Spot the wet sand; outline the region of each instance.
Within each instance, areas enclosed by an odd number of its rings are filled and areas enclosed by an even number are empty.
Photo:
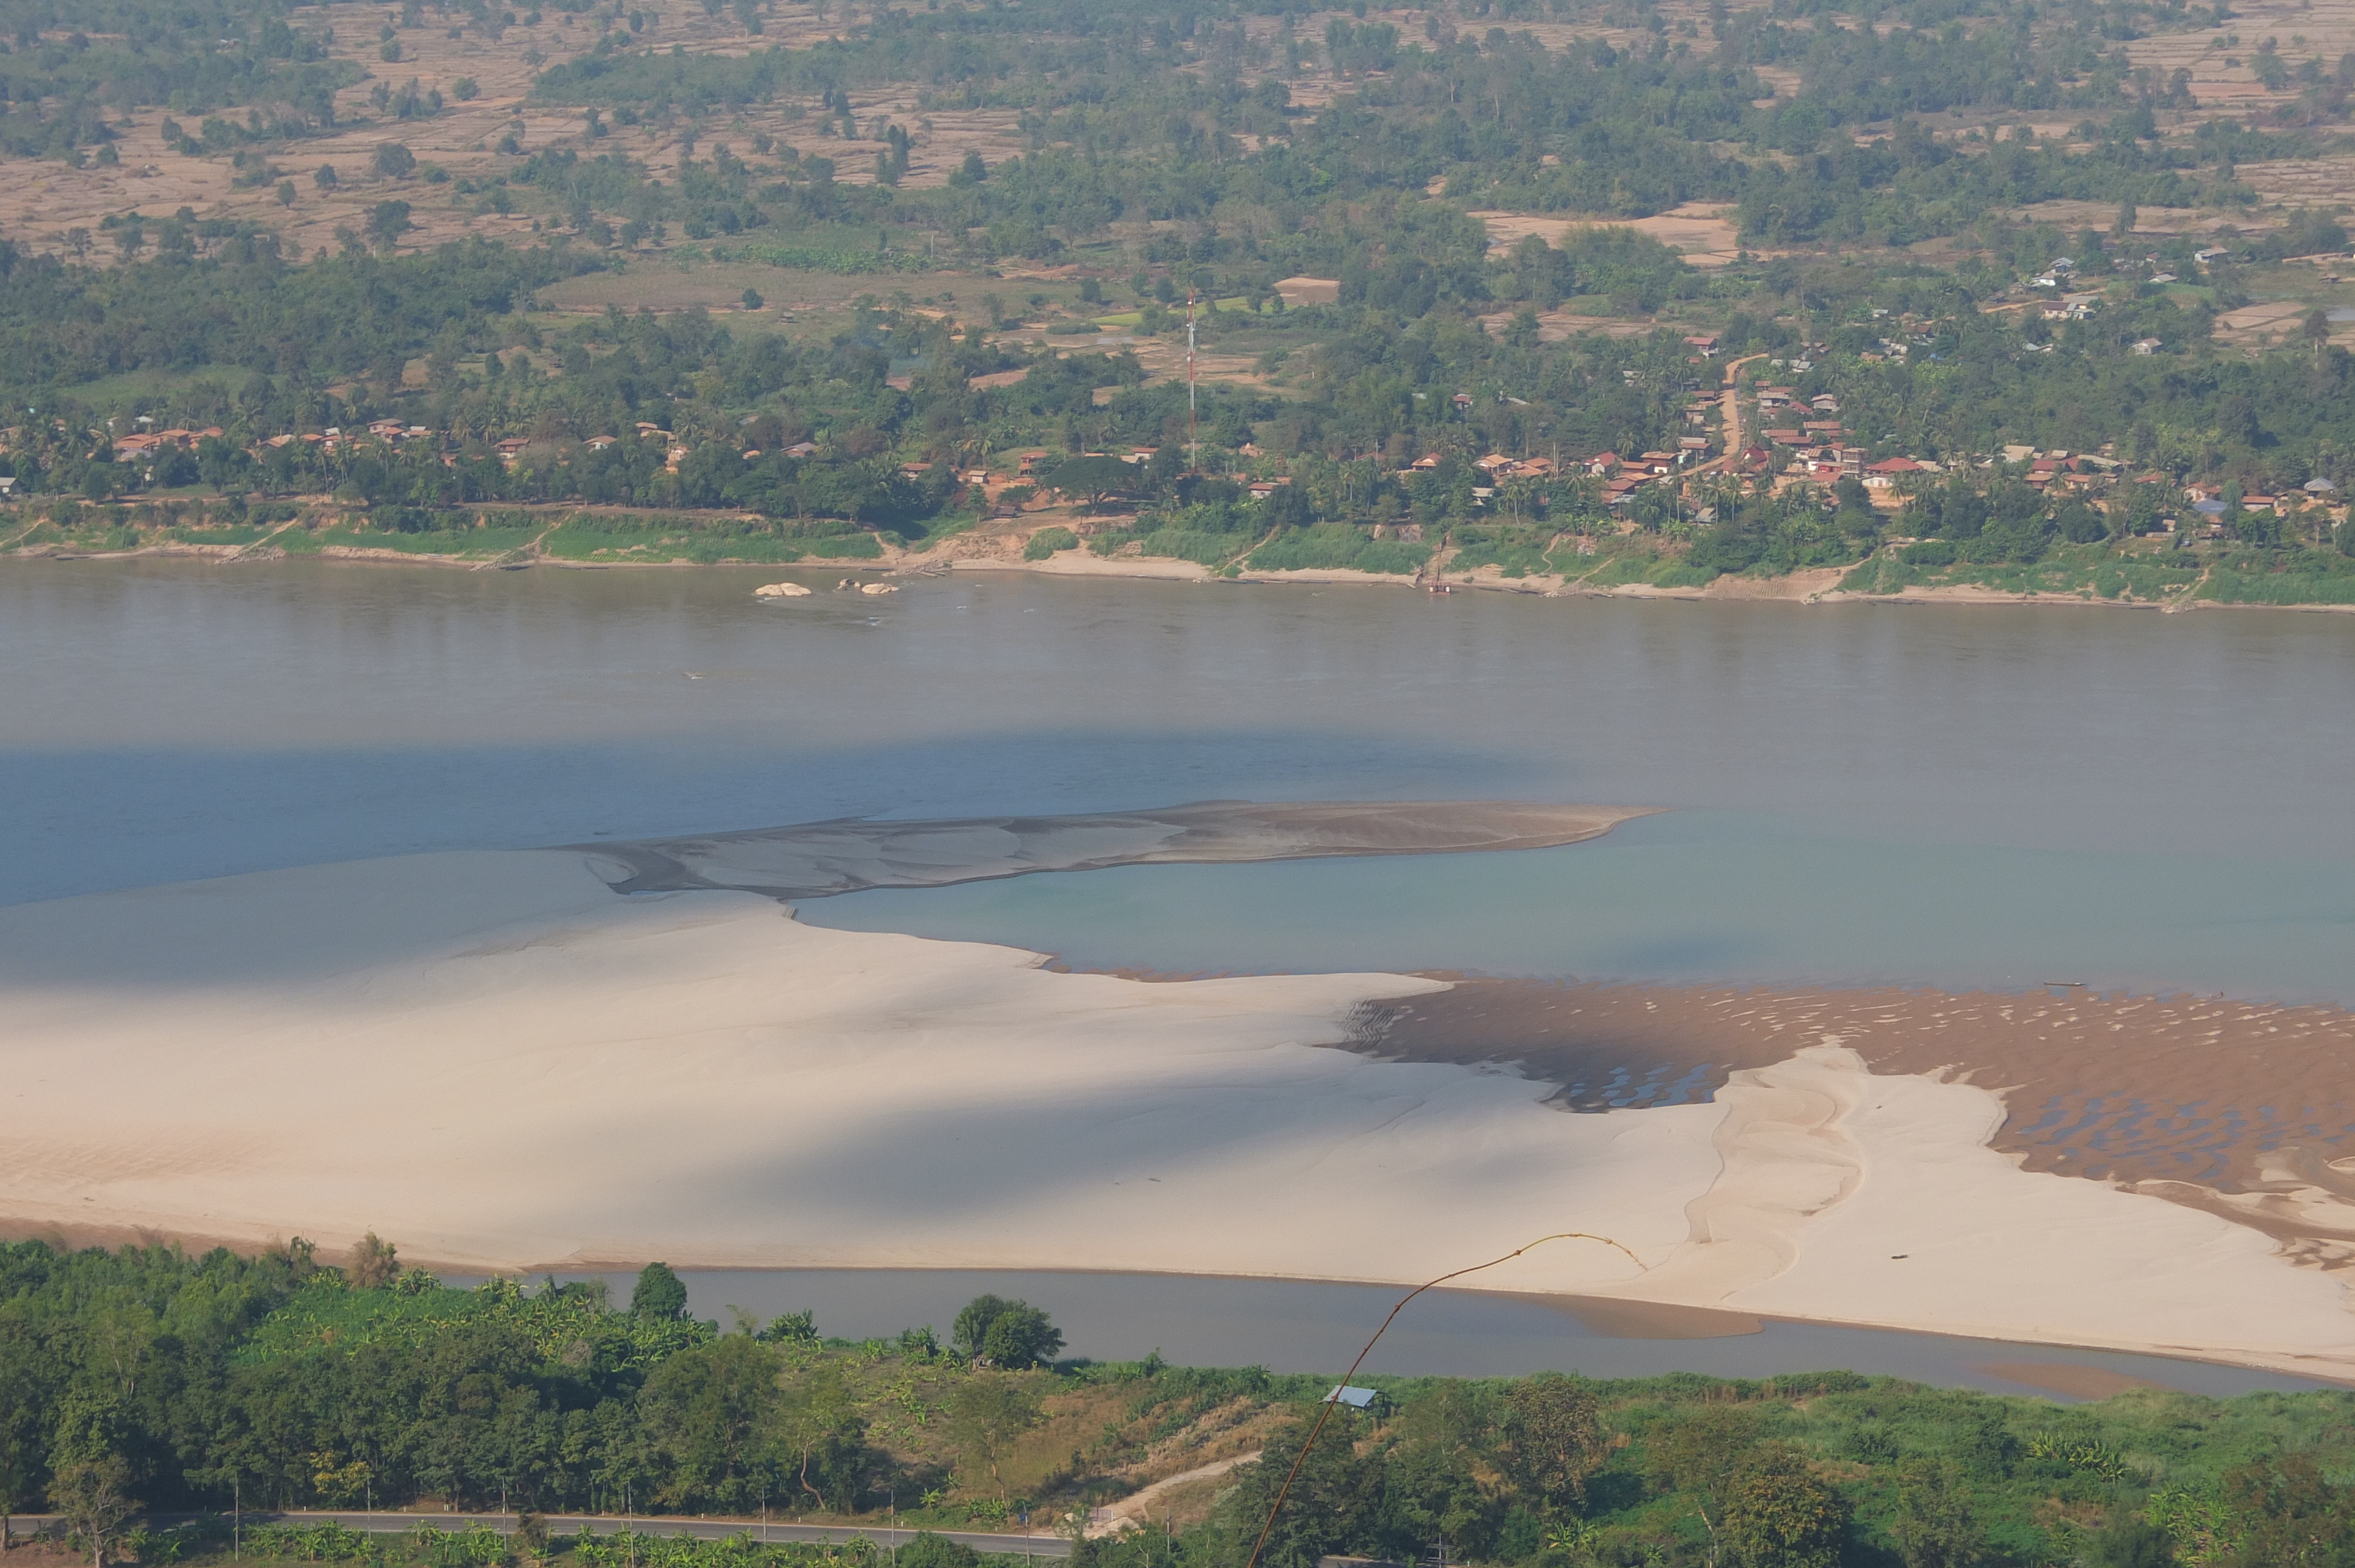
[[[1998,1362],[1983,1364],[1977,1370],[2005,1380],[2079,1400],[2101,1401],[2135,1389],[2166,1389],[2166,1384],[2106,1368],[2056,1362]]]
[[[2294,1254],[2330,1266],[2355,1260],[2355,1176],[2340,1167],[2355,1150],[2355,1012],[2202,998],[2086,994],[1682,988],[1470,979],[1447,991],[1367,1005],[1353,1023],[1357,1047],[1394,1059],[1510,1065],[1558,1086],[1553,1104],[1581,1113],[1710,1100],[1736,1070],[1766,1067],[1828,1037],[1859,1054],[1876,1074],[1934,1075],[1998,1092],[2008,1112],[1990,1145],[2030,1171],[2073,1175],[2126,1186],[2226,1215],[2271,1234]]]

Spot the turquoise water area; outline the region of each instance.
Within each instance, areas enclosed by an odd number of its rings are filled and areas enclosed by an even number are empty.
[[[1142,964],[1174,972],[1433,969],[1610,980],[1906,983],[2016,989],[2061,980],[2101,989],[2168,987],[2310,1001],[2355,1001],[2355,881],[2337,860],[2051,849],[1828,835],[1806,820],[1707,809],[1636,821],[1601,840],[1546,852],[1125,868],[809,900],[798,910],[813,925],[1018,944],[1090,968]]]

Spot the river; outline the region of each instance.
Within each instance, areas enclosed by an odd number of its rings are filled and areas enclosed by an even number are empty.
[[[2355,831],[2348,767],[2355,721],[2355,618],[2237,610],[2172,615],[2092,609],[1705,604],[978,575],[907,582],[900,593],[756,603],[745,571],[463,571],[287,562],[229,567],[155,560],[0,562],[1,901],[25,901],[343,858],[722,831],[837,817],[1089,811],[1206,800],[1516,798],[1671,807],[1594,843],[1527,853],[1117,870],[815,901],[802,915],[820,923],[1023,943],[1082,963],[1180,970],[1405,968],[1611,979],[2163,987],[2355,1003]],[[1579,1330],[1551,1308],[1461,1296],[1400,1340],[1401,1370],[1504,1371],[1547,1363],[1757,1372],[1842,1362],[1972,1382],[1982,1347],[1889,1349],[1931,1339],[1782,1324],[1738,1340],[1639,1340]],[[1048,1282],[1087,1352],[1330,1366],[1364,1312],[1327,1287],[1204,1279],[1123,1286],[1076,1275]],[[760,1288],[864,1333],[939,1316],[962,1284],[859,1283],[794,1277]]]
[[[0,780],[14,806],[0,832],[11,901],[362,855],[705,832],[832,817],[1097,810],[1206,799],[1513,797],[1675,807],[1596,844],[1533,854],[1115,871],[837,900],[805,910],[822,922],[1019,941],[1087,962],[1180,970],[1396,967],[1615,978],[2177,986],[2304,1000],[2354,1001],[2355,816],[2346,802],[2355,712],[2355,618],[2263,612],[1641,602],[975,575],[911,583],[899,594],[755,603],[743,571],[492,572],[138,560],[0,565]]]

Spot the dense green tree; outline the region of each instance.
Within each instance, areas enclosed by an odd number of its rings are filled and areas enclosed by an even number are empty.
[[[666,1264],[658,1261],[647,1264],[637,1276],[631,1299],[630,1309],[634,1316],[660,1320],[683,1319],[686,1315],[687,1296],[685,1285]]]
[[[1330,1554],[1379,1555],[1382,1539],[1383,1468],[1379,1456],[1358,1449],[1363,1432],[1359,1418],[1350,1412],[1335,1411],[1303,1459],[1302,1448],[1315,1422],[1305,1417],[1281,1430],[1266,1443],[1259,1463],[1240,1473],[1240,1483],[1228,1506],[1245,1552],[1274,1510],[1261,1561],[1267,1568],[1314,1568],[1319,1557]],[[1299,1467],[1280,1509],[1275,1508],[1277,1494],[1296,1459]]]
[[[959,1311],[952,1329],[953,1342],[966,1355],[1018,1370],[1051,1357],[1063,1344],[1062,1337],[1044,1312],[1023,1302],[985,1294],[971,1300]]]
[[[641,1425],[668,1476],[656,1498],[675,1508],[741,1513],[773,1492],[782,1493],[784,1470],[784,1403],[778,1385],[780,1365],[775,1351],[741,1333],[686,1351],[663,1361],[649,1377],[638,1400]]]
[[[979,1568],[979,1555],[972,1547],[931,1531],[918,1531],[898,1546],[894,1553],[897,1568]]]
[[[1917,1457],[1906,1459],[1899,1466],[1897,1513],[1890,1532],[1906,1568],[1974,1568],[1987,1559],[1987,1540],[1974,1514],[1959,1467],[1948,1460]]]
[[[1505,1394],[1502,1427],[1513,1478],[1524,1494],[1550,1509],[1583,1507],[1588,1482],[1607,1457],[1607,1442],[1600,1424],[1600,1402],[1584,1383],[1556,1372],[1542,1372],[1515,1385]]]
[[[47,1384],[59,1369],[19,1311],[0,1308],[0,1550],[5,1550],[10,1516],[32,1507],[41,1496],[46,1477],[47,1434],[42,1417],[47,1400]]]
[[[1729,1481],[1719,1533],[1730,1568],[1837,1568],[1846,1549],[1849,1515],[1848,1501],[1816,1472],[1803,1455],[1783,1444],[1761,1444],[1744,1458]]]

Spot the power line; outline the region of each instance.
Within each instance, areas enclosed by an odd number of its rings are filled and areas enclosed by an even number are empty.
[[[1614,1239],[1591,1233],[1572,1232],[1545,1235],[1497,1258],[1445,1274],[1414,1288],[1396,1303],[1343,1376],[1342,1386],[1347,1387],[1371,1350],[1407,1305],[1423,1293],[1448,1281],[1501,1265],[1549,1242],[1566,1239],[1584,1239],[1607,1245],[1626,1255],[1644,1272],[1648,1269],[1632,1251]],[[1245,1568],[1257,1568],[1263,1551],[1284,1501],[1329,1415],[1337,1403],[1337,1391],[1322,1402],[1318,1415],[1271,1505]]]

